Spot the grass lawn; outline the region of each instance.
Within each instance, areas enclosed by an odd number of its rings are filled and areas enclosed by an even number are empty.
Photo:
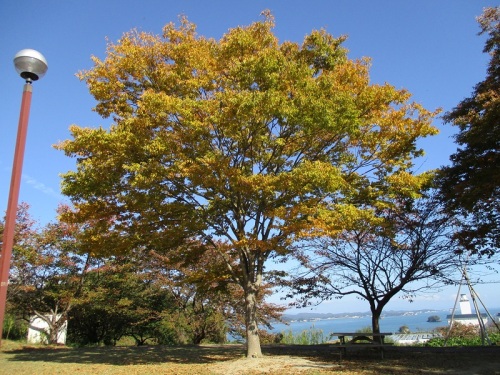
[[[64,347],[38,347],[3,341],[0,353],[0,374],[119,374],[130,375],[137,374],[202,375],[239,374],[307,374],[311,375],[340,374],[346,375],[405,374],[489,375],[500,374],[500,347],[433,348],[411,347],[391,347],[386,350],[385,359],[381,360],[378,353],[367,350],[351,349],[340,362],[337,350],[327,345],[306,346],[294,345],[277,345],[263,346],[264,358],[256,359],[246,359],[244,347],[240,345],[213,345],[170,347],[163,346],[70,348]]]

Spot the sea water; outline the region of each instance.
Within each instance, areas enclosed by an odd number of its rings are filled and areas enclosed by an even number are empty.
[[[362,315],[357,317],[348,317],[303,321],[292,321],[287,324],[281,323],[273,324],[273,328],[272,332],[287,332],[291,331],[294,335],[311,329],[322,330],[324,335],[327,336],[333,332],[354,332],[368,327],[371,331],[371,316],[367,315]],[[400,327],[407,326],[411,332],[430,332],[439,327],[447,326],[446,316],[450,313],[447,311],[432,311],[434,312],[416,314],[383,316],[380,320],[380,328],[381,332],[387,332],[398,333]],[[428,322],[428,318],[435,315],[440,317],[441,322]]]

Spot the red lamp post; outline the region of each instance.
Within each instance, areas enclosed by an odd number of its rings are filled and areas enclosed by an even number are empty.
[[[20,186],[26,139],[30,107],[32,94],[32,82],[44,76],[48,68],[47,62],[42,54],[34,50],[28,49],[24,49],[17,53],[14,58],[14,63],[16,70],[26,82],[23,90],[17,137],[12,170],[10,189],[5,221],[0,258],[0,347],[1,345],[2,334],[5,312],[8,282],[10,269],[10,263],[14,238],[17,213],[17,209]]]

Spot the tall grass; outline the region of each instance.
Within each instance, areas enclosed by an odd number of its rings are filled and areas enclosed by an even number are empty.
[[[282,331],[280,343],[286,344],[305,345],[315,345],[325,343],[325,339],[324,334],[322,329],[316,329],[313,325],[310,329],[294,334],[292,330]]]

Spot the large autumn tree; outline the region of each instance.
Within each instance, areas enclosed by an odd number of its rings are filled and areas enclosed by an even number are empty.
[[[415,146],[417,138],[437,133],[431,125],[433,114],[410,100],[410,93],[387,84],[374,86],[369,79],[369,59],[349,60],[342,44],[346,38],[335,38],[324,30],[311,32],[302,43],[280,42],[273,33],[274,20],[267,11],[263,21],[231,29],[219,41],[199,36],[194,25],[183,18],[180,25],[166,24],[161,36],[132,31],[108,46],[105,59],[93,58],[94,67],[79,74],[97,101],[95,111],[104,117],[112,117],[115,123],[108,129],[71,127],[72,139],[58,145],[68,156],[77,158],[77,169],[63,175],[63,192],[72,199],[77,213],[64,217],[69,221],[88,223],[85,239],[95,248],[118,253],[132,247],[165,251],[176,248],[187,240],[196,240],[215,251],[226,266],[231,280],[243,290],[248,357],[262,356],[258,330],[258,302],[269,258],[287,255],[291,243],[314,222],[313,218],[321,214],[321,206],[335,207],[339,217],[354,217],[366,211],[362,200],[377,201],[386,194],[388,186],[411,191],[418,189],[421,180],[408,173],[413,157],[421,153]]]
[[[495,8],[486,8],[482,16],[478,18],[482,30],[480,34],[489,35],[483,51],[491,56],[485,80],[476,85],[471,96],[463,100],[451,111],[445,115],[445,120],[458,127],[459,131],[455,139],[460,148],[450,157],[452,164],[442,169],[442,194],[449,210],[464,217],[462,229],[456,236],[469,252],[492,255],[500,249],[500,83],[500,7]]]

